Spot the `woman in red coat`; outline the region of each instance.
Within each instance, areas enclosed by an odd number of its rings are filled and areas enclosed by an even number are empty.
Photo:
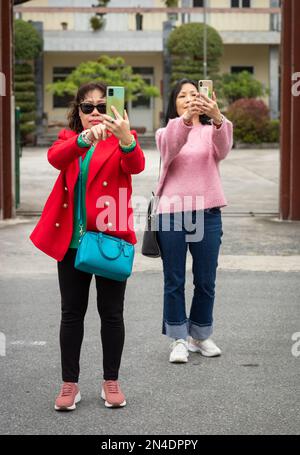
[[[136,240],[133,225],[133,215],[131,205],[131,174],[137,174],[143,171],[145,163],[143,152],[138,144],[135,131],[131,131],[126,111],[123,119],[113,107],[115,118],[106,115],[106,86],[101,83],[91,83],[80,86],[68,116],[70,130],[63,129],[48,152],[48,162],[61,172],[45,205],[41,218],[30,237],[35,246],[57,261],[62,312],[60,331],[60,341],[63,385],[55,403],[55,410],[73,410],[81,398],[78,386],[80,353],[84,329],[84,318],[88,303],[89,290],[92,274],[80,271],[74,267],[74,263],[80,236],[85,231],[100,231],[135,244]],[[101,335],[103,354],[103,381],[101,395],[107,407],[117,407],[126,405],[126,401],[118,382],[118,375],[124,342],[124,333],[123,308],[126,283],[96,276],[97,306],[101,321]],[[82,157],[82,183],[83,219],[80,224],[77,207],[79,192],[79,157]]]

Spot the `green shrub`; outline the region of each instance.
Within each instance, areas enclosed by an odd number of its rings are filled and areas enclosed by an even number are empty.
[[[226,104],[231,104],[240,99],[245,98],[256,98],[263,97],[267,92],[267,91],[261,82],[255,79],[252,74],[247,71],[243,71],[236,74],[223,74],[218,82],[217,86],[218,96],[223,99],[228,103]]]
[[[19,102],[15,104],[20,108],[21,112],[21,115],[23,112],[30,113],[35,113],[36,104],[34,103],[23,102]]]
[[[33,70],[33,66],[29,64],[24,62],[25,63],[17,63],[15,67],[15,83],[14,87],[15,91],[15,103],[20,109],[20,123],[21,139],[23,143],[26,143],[26,135],[35,131],[36,109],[36,99],[34,79]]]
[[[26,143],[26,135],[35,131],[36,107],[35,80],[33,70],[33,62],[39,55],[42,51],[43,47],[43,41],[39,33],[32,24],[21,19],[14,20],[14,47],[16,63],[15,67],[14,84],[16,106],[20,107],[20,121],[21,139],[23,143]]]
[[[178,80],[186,77],[197,80],[203,78],[203,54],[204,24],[200,23],[187,23],[175,28],[170,34],[167,44],[168,49],[170,53],[172,62],[172,72],[171,79],[172,83]],[[222,39],[218,32],[212,27],[207,24],[207,64],[208,78],[214,79],[219,71],[220,61],[223,51],[223,44]]]
[[[27,112],[22,112],[20,115],[21,122],[24,123],[31,122],[36,120],[36,114],[35,112],[31,112],[25,113]]]
[[[228,118],[233,122],[234,128],[234,141],[254,144],[258,144],[264,142],[269,142],[270,134],[270,127],[269,110],[265,103],[261,100],[251,99],[240,99],[232,104],[228,109],[227,114]],[[275,127],[272,126],[272,132]]]
[[[32,24],[21,19],[17,19],[14,23],[14,43],[15,53],[16,59],[31,60],[37,57],[40,53],[42,51],[43,43],[42,39],[37,31]]]
[[[34,75],[32,74],[15,74],[14,81],[19,83],[28,82],[33,82],[34,84]]]
[[[280,121],[278,120],[271,120],[269,123],[266,138],[266,142],[275,143],[279,143],[280,139]]]
[[[35,102],[35,93],[33,92],[28,91],[24,92],[16,92],[16,96],[15,97],[17,105],[20,102]]]
[[[36,127],[34,122],[26,122],[28,123],[21,124],[20,127],[21,135],[24,141],[24,138],[26,138],[26,135],[31,133],[34,132]]]
[[[15,75],[28,74],[32,74],[32,65],[28,63],[22,62],[22,64],[17,64],[15,67]]]
[[[15,80],[15,91],[18,92],[29,91],[34,92],[35,90],[35,85],[33,81],[31,81],[25,80],[27,81],[23,81],[17,82]]]

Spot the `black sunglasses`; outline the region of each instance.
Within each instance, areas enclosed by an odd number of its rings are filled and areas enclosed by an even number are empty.
[[[79,104],[81,111],[85,114],[91,114],[94,110],[95,107],[100,114],[105,114],[106,112],[106,104],[104,103],[99,104],[95,105],[91,103],[81,103]]]

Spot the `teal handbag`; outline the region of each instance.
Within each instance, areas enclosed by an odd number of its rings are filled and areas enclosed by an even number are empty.
[[[134,257],[134,245],[119,238],[99,232],[87,231],[80,238],[75,261],[75,268],[85,272],[93,274],[117,281],[125,281],[131,275]],[[80,171],[79,178],[78,216],[81,226],[83,226],[82,219],[82,158],[79,158]]]

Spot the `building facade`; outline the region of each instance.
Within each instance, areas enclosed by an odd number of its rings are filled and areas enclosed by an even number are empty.
[[[121,56],[148,82],[155,85],[162,90],[163,72],[163,24],[168,18],[167,11],[160,9],[164,7],[163,0],[113,0],[109,1],[104,27],[96,32],[91,29],[90,18],[95,14],[92,7],[93,0],[31,0],[15,10],[17,15],[25,20],[43,22],[44,49],[43,64],[44,98],[43,109],[47,114],[49,125],[63,122],[65,118],[65,104],[67,100],[54,96],[45,89],[46,85],[63,78],[79,64],[84,61],[96,59],[102,54]],[[280,9],[280,0],[206,0],[206,19],[208,24],[215,28],[221,35],[224,45],[224,54],[221,61],[221,72],[238,72],[245,69],[249,71],[270,90],[266,101],[270,108],[272,118],[277,118],[279,111],[279,55],[281,20]],[[150,133],[159,127],[162,108],[162,98],[148,100],[141,98],[128,106],[132,127],[144,127]],[[203,0],[179,0],[179,6],[183,8],[175,18],[175,26],[186,22],[204,22]],[[65,11],[54,9],[64,7]]]

